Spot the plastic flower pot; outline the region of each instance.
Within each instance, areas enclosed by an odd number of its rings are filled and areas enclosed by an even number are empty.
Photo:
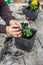
[[[31,36],[27,38],[24,37],[20,38],[15,38],[15,41],[16,47],[22,50],[29,52],[32,48],[34,44],[35,39],[37,30],[33,29],[32,30],[32,36]]]
[[[33,20],[33,21],[37,18],[39,10],[39,9],[35,11],[29,9],[29,7],[23,7],[22,12],[23,10],[23,14],[25,14],[27,18],[28,17],[31,19],[29,20]]]
[[[10,4],[10,0],[5,0],[7,4]]]

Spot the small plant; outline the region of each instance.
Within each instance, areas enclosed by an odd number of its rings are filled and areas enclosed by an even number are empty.
[[[31,28],[28,27],[28,23],[22,23],[22,30],[23,36],[27,38],[32,35],[32,33]]]
[[[39,8],[39,4],[38,0],[30,0],[29,2],[30,6],[29,4],[30,10],[37,10]]]

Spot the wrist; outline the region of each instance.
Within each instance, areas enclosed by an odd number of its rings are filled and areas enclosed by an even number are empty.
[[[6,26],[6,33],[10,32],[9,31],[9,26]]]

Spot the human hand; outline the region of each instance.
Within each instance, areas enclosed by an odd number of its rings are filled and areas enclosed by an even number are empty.
[[[11,36],[16,37],[21,37],[22,35],[20,28],[16,25],[12,26],[6,26],[6,32],[10,34]],[[17,27],[17,28],[16,29],[16,27]]]

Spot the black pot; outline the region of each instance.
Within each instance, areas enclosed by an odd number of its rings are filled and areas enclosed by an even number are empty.
[[[22,50],[27,51],[29,52],[32,48],[34,44],[34,42],[36,35],[37,30],[33,29],[32,30],[32,34],[33,32],[32,36],[31,36],[28,38],[15,38],[15,41],[16,47]]]
[[[30,10],[29,7],[24,7],[22,8],[23,14],[27,15],[25,16],[30,18],[30,20],[34,20],[33,21],[37,18],[39,10],[39,9],[35,11]]]

